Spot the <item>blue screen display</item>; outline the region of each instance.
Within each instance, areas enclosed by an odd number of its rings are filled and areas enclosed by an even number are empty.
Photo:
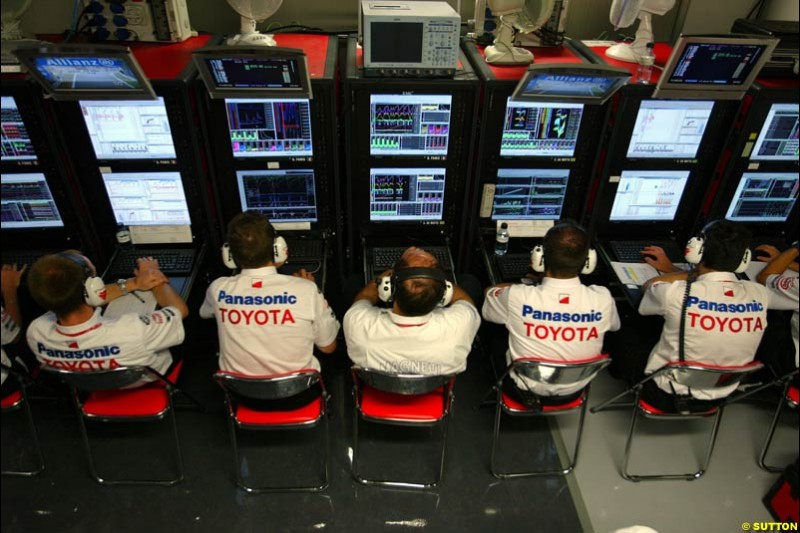
[[[141,82],[127,62],[122,59],[105,57],[38,57],[33,60],[37,71],[52,85],[53,90],[134,90],[143,88]]]

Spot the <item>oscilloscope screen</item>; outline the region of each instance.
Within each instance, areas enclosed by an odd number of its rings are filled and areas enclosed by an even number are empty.
[[[370,155],[425,156],[447,156],[451,125],[452,95],[400,95],[384,94],[370,96]]]
[[[315,178],[312,170],[286,170],[268,171],[256,170],[252,171],[237,171],[237,178],[242,211],[252,210],[260,212],[269,218],[270,222],[316,222],[318,218],[316,200]]]
[[[225,102],[233,154],[235,158],[258,157],[301,157],[313,155],[310,107],[308,99],[226,99]]]
[[[579,103],[542,103],[513,101],[508,98],[501,140],[500,156],[544,157],[570,157],[574,155],[584,109],[584,105]]]
[[[442,220],[444,206],[445,180],[446,170],[442,168],[383,168],[370,170],[370,221],[419,221]]]

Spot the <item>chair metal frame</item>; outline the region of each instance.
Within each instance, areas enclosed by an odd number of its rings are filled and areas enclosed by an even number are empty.
[[[352,476],[355,480],[363,485],[383,486],[403,488],[426,489],[438,487],[443,477],[446,453],[447,435],[453,405],[455,374],[439,375],[428,375],[393,373],[355,366],[352,368],[354,400]],[[438,475],[431,481],[421,482],[364,478],[359,472],[358,464],[359,452],[358,438],[359,432],[359,422],[362,418],[364,421],[398,426],[421,427],[430,427],[441,426],[441,450]],[[403,418],[373,417],[363,412],[362,399],[363,390],[362,383],[383,392],[405,396],[418,396],[434,392],[441,387],[442,391],[442,409],[441,416],[433,420],[418,420]]]
[[[709,467],[725,404],[724,399],[716,406],[704,411],[699,411],[667,413],[653,410],[640,398],[644,385],[658,376],[668,375],[673,382],[689,387],[710,389],[737,385],[745,376],[761,369],[763,365],[757,362],[752,362],[745,365],[724,367],[693,361],[671,361],[621,393],[591,408],[590,412],[595,413],[608,409],[632,407],[632,414],[626,442],[621,474],[624,479],[635,482],[646,480],[666,480],[681,479],[692,481],[701,478]],[[632,474],[629,469],[629,463],[635,430],[639,414],[649,419],[664,420],[686,420],[713,417],[712,428],[707,442],[705,455],[697,471],[688,473],[650,474]],[[635,394],[633,403],[615,401],[629,393]]]
[[[291,492],[319,492],[325,490],[329,485],[330,439],[329,434],[328,408],[329,396],[319,371],[312,369],[302,369],[297,371],[263,376],[251,376],[223,371],[214,374],[214,379],[224,391],[234,458],[234,466],[237,486],[250,493]],[[256,487],[248,485],[242,477],[240,463],[241,455],[238,444],[237,429],[280,431],[298,429],[312,429],[318,426],[321,420],[324,420],[323,438],[324,442],[324,450],[322,482],[318,485],[306,486],[270,486]],[[287,424],[249,424],[241,422],[237,417],[238,397],[244,397],[260,400],[277,400],[286,398],[305,391],[318,383],[321,388],[320,400],[321,404],[319,416],[315,419],[299,423]]]
[[[17,476],[30,477],[40,474],[45,468],[45,462],[38,435],[30,407],[30,403],[26,391],[30,379],[11,367],[1,363],[2,370],[8,373],[7,378],[15,379],[19,386],[20,397],[10,405],[1,407],[4,414],[16,411],[21,409],[24,411],[26,420],[29,427],[31,437],[36,458],[36,463],[33,469],[29,470],[2,470],[0,474],[8,476]]]
[[[203,407],[192,397],[179,389],[174,383],[158,372],[147,366],[124,366],[109,370],[85,371],[72,371],[43,366],[43,370],[56,375],[69,386],[78,421],[79,428],[86,453],[91,476],[99,483],[106,485],[148,485],[171,486],[184,480],[184,469],[176,418],[172,397],[174,393],[180,392],[201,408]],[[100,422],[143,422],[163,420],[168,413],[170,417],[172,433],[175,446],[175,453],[177,465],[177,477],[166,479],[108,479],[100,476],[96,469],[87,427],[84,419]],[[152,415],[140,416],[103,416],[87,414],[80,396],[82,392],[117,391],[122,394],[139,387],[130,387],[144,380],[151,381],[140,386],[149,387],[163,385],[168,405],[161,411]]]
[[[517,409],[508,405],[503,399],[503,381],[511,371],[544,384],[559,384],[564,385],[583,381],[588,378],[594,379],[598,373],[611,362],[607,354],[586,360],[572,362],[533,357],[520,358],[513,361],[493,387],[497,396],[490,462],[490,470],[493,476],[499,479],[506,479],[558,475],[566,475],[573,471],[577,463],[591,382],[587,384],[578,400],[579,404],[570,407],[546,406],[542,410],[532,409]],[[570,413],[580,409],[576,440],[573,453],[566,468],[555,470],[511,472],[501,472],[496,464],[496,451],[500,438],[502,413],[512,416],[540,416],[551,417]]]

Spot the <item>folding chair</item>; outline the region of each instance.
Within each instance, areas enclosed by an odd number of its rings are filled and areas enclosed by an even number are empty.
[[[767,464],[766,459],[770,447],[784,406],[788,406],[790,409],[797,410],[800,400],[797,385],[793,385],[794,380],[798,374],[799,370],[794,371],[779,378],[769,385],[775,385],[782,386],[782,393],[774,414],[766,439],[758,459],[758,464],[763,470],[774,473],[780,473],[786,468]]]
[[[539,409],[521,403],[508,396],[503,390],[503,382],[507,375],[512,372],[541,384],[554,385],[569,385],[593,379],[604,368],[610,363],[609,355],[603,354],[591,359],[569,362],[533,357],[515,359],[494,387],[497,396],[490,464],[491,473],[494,477],[502,479],[551,475],[566,475],[574,469],[578,456],[585,416],[590,384],[585,387],[581,395],[573,401],[561,405],[543,406]],[[512,416],[555,416],[567,414],[580,408],[579,420],[574,451],[567,467],[557,470],[518,472],[500,472],[496,465],[496,451],[500,437],[501,418],[503,413]]]
[[[237,485],[249,493],[310,491],[317,492],[326,489],[329,483],[329,424],[327,418],[329,398],[319,372],[314,369],[304,369],[281,374],[261,376],[250,376],[236,373],[219,371],[213,377],[225,392],[230,431],[234,455],[234,463]],[[315,428],[322,419],[325,419],[324,438],[324,470],[321,484],[312,486],[253,487],[246,484],[241,474],[241,458],[237,438],[237,430],[286,430]],[[240,402],[240,398],[246,398],[264,401],[285,399],[305,391],[316,384],[320,385],[321,394],[308,404],[297,409],[268,411],[255,409]]]
[[[25,415],[29,429],[29,433],[36,459],[36,463],[33,469],[29,470],[2,470],[2,475],[17,476],[34,476],[43,471],[45,467],[43,455],[39,441],[38,434],[33,418],[26,390],[30,380],[27,376],[6,365],[2,364],[2,370],[8,373],[7,379],[15,379],[20,387],[15,391],[4,397],[0,401],[0,405],[4,414],[20,410],[24,410]]]
[[[453,398],[454,375],[427,376],[414,374],[395,374],[363,368],[353,367],[354,391],[355,398],[352,473],[355,480],[364,485],[378,485],[411,488],[430,488],[438,486],[443,475],[448,424]],[[425,427],[442,426],[440,468],[436,478],[429,482],[417,482],[367,479],[360,475],[358,467],[359,450],[358,441],[359,419],[371,422],[400,426]]]
[[[146,366],[121,367],[111,370],[85,371],[71,371],[47,367],[42,370],[55,374],[70,387],[72,399],[76,409],[80,431],[86,452],[91,475],[98,483],[112,485],[155,485],[170,486],[184,480],[183,463],[172,397],[174,393],[180,392],[199,406],[198,402],[175,386],[182,365],[180,361],[167,377]],[[121,422],[158,421],[164,419],[169,413],[170,417],[177,461],[177,477],[166,479],[106,479],[97,473],[85,420],[100,422]],[[135,384],[149,379],[151,381],[136,388]]]
[[[729,367],[710,365],[694,361],[674,361],[665,365],[625,391],[590,409],[594,413],[610,408],[632,407],[632,415],[623,459],[622,477],[630,481],[678,479],[692,480],[699,479],[705,472],[710,462],[725,402],[701,411],[666,412],[647,403],[641,396],[644,385],[658,376],[667,376],[672,382],[691,388],[716,389],[738,385],[745,376],[761,369],[762,363],[752,362],[745,365]],[[639,413],[647,418],[662,420],[684,420],[714,417],[704,459],[696,472],[680,474],[660,474],[640,475],[630,473],[628,468],[633,439]],[[635,396],[634,403],[615,403],[620,397],[632,392]]]

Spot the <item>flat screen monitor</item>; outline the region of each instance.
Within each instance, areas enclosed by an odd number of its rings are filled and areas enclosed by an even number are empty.
[[[504,121],[500,151],[500,156],[547,157],[573,157],[580,129],[581,120],[584,112],[584,103],[549,103],[515,102],[508,98]]]
[[[492,220],[557,220],[561,218],[570,173],[569,169],[499,169],[492,211]]]
[[[443,219],[446,168],[372,168],[370,172],[370,221],[439,221]]]
[[[32,161],[37,159],[32,143],[17,106],[14,98],[10,96],[0,96],[1,110],[2,150],[2,161]]]
[[[260,47],[256,49],[224,46],[207,48],[194,53],[193,58],[212,98],[260,96],[302,97],[312,98],[306,55],[302,50],[276,47]]]
[[[614,200],[609,221],[639,221],[643,222],[658,221],[673,221],[675,217],[689,177],[690,171],[650,171],[633,170],[622,172]]]
[[[0,225],[3,229],[60,228],[64,225],[44,174],[38,173],[26,173],[24,174],[3,174],[0,178],[2,186],[2,217]]]
[[[798,185],[799,177],[797,173],[749,172],[745,172],[740,180],[726,214],[726,218],[733,221],[746,222],[786,222],[798,198]]]
[[[98,160],[151,159],[174,159],[176,154],[166,109],[163,98],[159,97],[152,101],[114,101],[110,100],[80,101],[81,110]]]
[[[411,156],[446,156],[448,151],[452,102],[452,95],[427,95],[379,94],[370,96],[370,155]]]
[[[129,49],[121,46],[91,45],[45,45],[18,49],[14,52],[33,77],[44,87],[46,93],[58,100],[97,99],[154,99],[155,94],[149,82]]]
[[[235,158],[262,157],[300,157],[313,155],[309,99],[225,99],[232,151]]]
[[[132,226],[180,225],[189,226],[191,221],[180,172],[103,172],[102,177],[117,223]]]
[[[767,38],[724,36],[681,36],[676,44],[660,79],[653,97],[664,98],[740,99],[752,84],[777,43],[777,39]]]
[[[314,171],[310,170],[256,170],[236,171],[242,211],[253,210],[263,213],[273,223],[298,222],[317,222],[316,193]]]
[[[798,145],[798,117],[800,113],[800,106],[796,103],[774,103],[771,107],[752,152],[751,160],[778,161],[797,161],[799,156]]]
[[[532,65],[520,81],[514,91],[512,97],[513,101],[554,101],[559,102],[566,101],[593,104],[602,104],[629,80],[632,74],[626,69],[610,66],[563,64],[549,64],[545,65]]]
[[[639,109],[627,153],[627,158],[652,158],[691,159],[695,158],[705,132],[714,105],[713,101],[655,100],[643,100]]]

